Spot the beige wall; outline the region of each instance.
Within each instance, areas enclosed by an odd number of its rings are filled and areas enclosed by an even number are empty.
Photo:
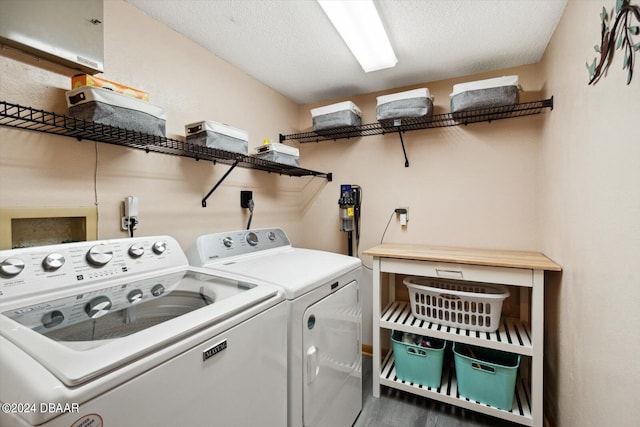
[[[402,229],[395,215],[384,238],[384,242],[411,243],[494,248],[535,249],[540,245],[537,227],[538,157],[540,130],[546,115],[538,115],[493,122],[407,132],[403,136],[410,166],[406,169],[398,133],[315,143],[301,144],[301,155],[312,169],[333,171],[333,180],[322,193],[311,202],[303,217],[306,239],[327,250],[346,251],[346,237],[336,240],[333,233],[316,236],[313,229],[339,230],[338,203],[340,184],[358,184],[363,188],[362,227],[361,246],[363,250],[378,244],[391,214],[397,207],[409,207],[409,224]],[[433,96],[435,115],[449,112],[449,95],[453,84],[467,80],[517,74],[525,91],[520,95],[523,101],[540,99],[539,65],[530,65],[456,79],[440,81],[348,98],[361,107],[363,124],[375,122],[376,96],[417,87],[427,87]],[[320,104],[305,105],[300,107],[300,127],[302,131],[311,129],[310,109],[320,105],[343,101],[339,99]],[[371,266],[371,258],[364,256],[364,261]]]
[[[201,208],[201,200],[230,166],[160,154],[151,153],[115,146],[0,127],[0,207],[94,207],[94,175],[97,162],[96,187],[99,207],[98,238],[126,237],[127,233],[119,229],[120,206],[125,196],[134,195],[139,197],[140,222],[138,235],[172,234],[184,246],[190,245],[197,235],[210,232],[245,228],[248,218],[247,210],[239,208],[240,190],[253,190],[256,207],[252,225],[256,227],[283,226],[296,244],[300,242],[301,228],[298,212],[303,188],[311,178],[283,177],[237,167],[209,199],[207,208]],[[105,0],[105,78],[150,91],[152,102],[167,109],[167,136],[184,135],[184,124],[204,119],[220,121],[249,131],[251,149],[261,143],[263,138],[277,139],[278,134],[293,131],[297,126],[297,105],[122,1]],[[62,113],[67,113],[64,94],[70,87],[70,78],[76,71],[37,59],[9,48],[0,48],[0,99],[10,102]]]
[[[541,249],[563,266],[562,279],[547,287],[546,384],[547,409],[555,415],[558,427],[637,426],[640,419],[640,408],[637,388],[640,383],[640,366],[634,358],[640,353],[640,311],[637,306],[640,299],[640,190],[640,77],[637,71],[630,85],[626,85],[626,71],[622,71],[623,54],[616,52],[608,74],[595,86],[587,86],[588,74],[584,64],[595,57],[593,46],[599,44],[600,28],[599,14],[603,6],[614,7],[615,1],[571,0],[542,61],[543,86],[546,93],[555,97],[555,107],[544,126],[541,143],[540,168],[540,218],[543,239]]]

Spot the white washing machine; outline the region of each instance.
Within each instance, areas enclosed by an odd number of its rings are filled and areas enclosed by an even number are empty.
[[[235,274],[280,286],[284,290],[288,307],[288,427],[348,427],[354,423],[362,408],[361,307],[359,284],[361,276],[361,261],[357,258],[323,251],[293,248],[282,229],[274,228],[227,232],[200,236],[186,254],[193,265]]]
[[[232,274],[191,267],[178,243],[172,237],[161,236],[76,243],[0,251],[0,426],[43,426],[88,427],[136,426],[261,426],[282,427],[287,423],[286,400],[286,331],[287,309],[282,291],[276,287]]]

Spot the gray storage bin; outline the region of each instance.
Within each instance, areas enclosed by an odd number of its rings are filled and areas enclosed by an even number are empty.
[[[507,106],[513,106],[519,102],[519,92],[517,86],[505,86],[501,87],[466,91],[451,97],[451,113],[457,113],[471,110]]]
[[[186,138],[187,142],[208,147],[241,154],[248,155],[248,132],[220,123],[212,121],[202,121],[186,125],[185,130]]]
[[[311,111],[314,132],[328,130],[343,127],[353,127],[361,125],[361,111],[353,102],[349,101],[339,103],[313,109]]]
[[[376,116],[378,121],[407,118],[427,118],[433,115],[433,102],[427,87],[388,95],[377,97],[377,101]]]
[[[466,83],[454,85],[453,92],[450,96],[450,109],[451,113],[457,113],[472,110],[516,105],[519,101],[519,95],[518,76],[507,76],[498,78],[482,80]]]
[[[166,114],[163,108],[141,100],[106,89],[92,86],[82,86],[73,90],[66,92],[66,97],[70,115],[76,118],[140,132],[142,133],[165,137]]]
[[[255,156],[262,159],[294,167],[299,167],[299,149],[285,145],[281,143],[269,143],[257,147]]]

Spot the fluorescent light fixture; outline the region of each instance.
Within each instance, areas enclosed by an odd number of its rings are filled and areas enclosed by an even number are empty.
[[[318,2],[366,73],[392,67],[398,62],[376,8],[373,0],[318,0]]]

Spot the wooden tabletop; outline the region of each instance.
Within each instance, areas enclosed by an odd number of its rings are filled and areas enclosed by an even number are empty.
[[[375,257],[429,261],[434,261],[465,264],[532,269],[538,270],[561,271],[561,267],[541,253],[537,252],[500,250],[480,249],[435,246],[411,244],[393,244],[389,243],[376,246],[363,252],[363,254]]]

